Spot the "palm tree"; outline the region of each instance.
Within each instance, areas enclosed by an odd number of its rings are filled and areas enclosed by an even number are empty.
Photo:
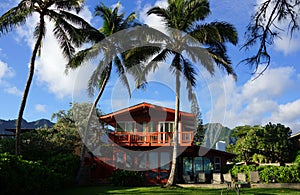
[[[233,75],[236,79],[236,75],[231,65],[231,62],[227,54],[225,43],[228,42],[235,45],[237,42],[237,34],[236,30],[232,25],[224,22],[201,23],[210,13],[209,4],[207,0],[168,0],[168,4],[167,8],[155,7],[151,8],[147,13],[148,15],[155,14],[161,17],[169,32],[171,39],[166,43],[167,47],[155,52],[155,56],[151,62],[146,67],[144,72],[145,76],[151,70],[155,70],[159,66],[157,62],[166,61],[168,57],[172,57],[170,66],[170,70],[175,74],[176,91],[175,106],[174,135],[173,139],[174,145],[173,150],[172,163],[170,175],[166,186],[174,185],[176,181],[175,178],[178,141],[178,126],[179,118],[180,96],[180,88],[181,82],[180,78],[182,75],[187,82],[187,87],[189,95],[189,99],[193,98],[194,96],[192,91],[196,84],[196,77],[197,73],[194,65],[199,63],[207,69],[212,76],[215,70],[214,65],[226,70],[227,73]],[[189,59],[183,54],[186,53]]]
[[[16,154],[20,155],[20,133],[21,123],[26,104],[26,102],[33,77],[35,68],[35,61],[37,56],[40,52],[42,47],[42,41],[46,33],[46,19],[54,23],[54,27],[53,32],[59,43],[65,57],[70,58],[73,54],[75,50],[73,44],[78,47],[85,38],[89,38],[92,33],[93,29],[85,20],[70,12],[75,10],[77,13],[81,10],[84,0],[22,0],[17,6],[10,9],[0,17],[0,33],[2,34],[10,32],[15,28],[25,23],[27,19],[34,13],[39,14],[39,21],[36,25],[34,33],[34,38],[36,39],[34,47],[31,55],[29,72],[24,91],[16,124]],[[92,29],[86,34],[83,29]],[[74,24],[78,26],[82,29],[78,29]]]
[[[125,73],[126,69],[131,67],[124,65],[122,57],[118,55],[113,55],[119,53],[118,49],[120,46],[113,43],[104,43],[104,41],[95,44],[89,48],[86,49],[79,52],[70,60],[68,64],[68,68],[74,69],[79,67],[82,63],[86,61],[96,57],[102,52],[104,53],[103,59],[99,63],[92,75],[89,81],[88,86],[88,92],[90,96],[94,96],[95,89],[100,89],[92,105],[89,113],[87,117],[86,125],[83,131],[83,141],[81,153],[81,165],[77,175],[77,180],[79,181],[81,174],[83,170],[84,160],[84,156],[86,152],[86,138],[88,129],[91,122],[92,115],[103,93],[107,83],[110,78],[113,67],[115,67],[119,77],[125,86],[128,90],[130,95],[130,89],[128,81]],[[103,36],[108,37],[116,33],[134,26],[140,25],[134,21],[136,17],[134,12],[130,13],[126,18],[124,13],[119,14],[120,3],[119,1],[114,9],[106,7],[103,3],[95,7],[95,15],[100,16],[103,20],[103,26],[99,29],[99,33],[105,35]]]

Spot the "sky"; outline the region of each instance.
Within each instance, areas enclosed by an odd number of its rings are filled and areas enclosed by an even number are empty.
[[[205,22],[224,21],[231,23],[237,28],[239,35],[239,42],[236,46],[228,45],[228,52],[238,77],[237,81],[218,69],[213,77],[205,70],[199,66],[198,72],[196,92],[204,123],[213,122],[218,122],[228,127],[233,128],[240,125],[265,125],[269,122],[283,124],[291,128],[293,133],[300,132],[300,67],[299,63],[300,45],[300,37],[298,32],[291,39],[284,31],[280,39],[276,39],[273,45],[269,49],[272,57],[271,65],[263,75],[256,79],[252,73],[254,69],[244,64],[238,64],[242,60],[252,55],[254,50],[245,51],[239,49],[245,40],[244,34],[251,15],[255,10],[255,4],[262,0],[210,0],[211,13]],[[67,62],[63,57],[56,41],[52,33],[52,27],[49,22],[42,50],[41,57],[37,58],[35,73],[23,118],[30,122],[42,118],[51,119],[52,114],[62,110],[69,110],[71,102],[78,102],[88,100],[92,102],[93,98],[87,98],[86,90],[88,78],[96,64],[96,59],[79,69],[65,74],[65,66]],[[0,118],[5,120],[17,118],[19,108],[28,73],[28,65],[34,42],[32,35],[37,18],[34,14],[24,25],[9,33],[0,36]],[[130,79],[133,93],[130,97],[114,73],[99,103],[100,108],[107,113],[142,102],[147,102],[174,108],[174,78],[169,72],[167,64],[162,64],[158,70],[148,76],[148,84],[145,90],[134,89],[134,82]],[[146,12],[153,6],[166,6],[166,0],[140,0],[136,1],[122,0],[121,5],[121,11],[129,13],[135,10],[140,21],[165,33],[165,29],[159,17],[152,15],[147,17]],[[101,27],[101,19],[93,16],[94,8],[99,1],[87,0],[84,8],[80,15],[97,28]],[[8,9],[17,4],[19,0],[0,1],[0,14],[5,13]],[[181,110],[189,111],[189,102],[186,97],[185,87],[182,83],[181,92]],[[118,1],[107,1],[102,1],[107,6],[115,6]],[[279,24],[284,28],[288,24]],[[89,45],[85,45],[81,50]]]

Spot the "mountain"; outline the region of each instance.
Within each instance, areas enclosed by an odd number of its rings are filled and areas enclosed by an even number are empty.
[[[23,119],[21,124],[21,128],[26,129],[36,129],[40,127],[51,127],[55,124],[50,121],[46,119],[42,119],[35,121],[31,122],[27,122],[27,121]],[[16,126],[16,120],[4,120],[0,119],[0,134],[9,134],[11,133],[5,130],[6,129],[14,129]]]
[[[209,148],[216,148],[216,143],[219,141],[224,141],[225,143],[225,145],[227,145],[233,142],[232,138],[231,137],[232,131],[230,128],[222,126],[220,123],[210,123],[203,125],[205,135],[204,138],[202,145]]]

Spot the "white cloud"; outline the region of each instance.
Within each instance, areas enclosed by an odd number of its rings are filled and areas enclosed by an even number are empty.
[[[157,0],[154,5],[146,4],[142,10],[141,11],[139,15],[139,19],[144,23],[162,32],[166,33],[167,31],[164,24],[161,19],[162,18],[155,15],[156,14],[147,15],[147,11],[153,7],[153,6],[157,6],[161,7],[166,8],[168,4],[167,0]]]
[[[35,105],[35,109],[38,113],[39,112],[45,113],[46,111],[46,105],[38,104]]]
[[[271,121],[274,123],[281,123],[285,125],[285,126],[289,126],[292,130],[296,131],[300,131],[300,99],[298,99],[296,100],[291,102],[285,103],[287,104],[282,104],[278,106],[276,111],[272,113],[271,117],[265,119],[265,123]]]
[[[10,67],[4,62],[3,63],[0,59],[0,81],[4,78],[10,78],[15,76],[15,74],[14,70]]]
[[[248,80],[250,81],[246,82],[242,90],[243,97],[247,97],[262,96],[268,97],[279,96],[288,88],[286,87],[291,85],[293,81],[290,79],[291,75],[296,71],[293,67],[279,67],[281,68],[271,69],[267,69],[263,75],[254,80]],[[252,77],[252,79],[256,78]]]
[[[299,94],[294,95],[295,101],[286,99],[288,94],[294,90],[300,90],[298,85],[297,72],[293,67],[280,67],[278,68],[269,68],[262,76],[255,80],[252,78],[247,82],[241,86],[239,86],[229,77],[225,77],[224,81],[218,80],[215,82],[219,84],[211,88],[212,91],[219,90],[225,85],[225,94],[219,93],[212,101],[212,108],[205,113],[205,119],[209,122],[219,122],[229,127],[233,128],[239,125],[264,125],[269,122],[276,123],[280,123],[290,127],[296,132],[300,126],[300,99]]]
[[[20,91],[17,87],[13,86],[14,87],[8,87],[4,89],[6,93],[7,92],[9,94],[15,95],[21,97],[23,95],[22,91]]]
[[[274,42],[275,46],[275,49],[284,53],[284,55],[286,55],[294,53],[298,51],[299,51],[300,47],[300,38],[299,33],[297,34],[295,33],[292,38],[288,35],[284,35],[279,38],[276,38]]]

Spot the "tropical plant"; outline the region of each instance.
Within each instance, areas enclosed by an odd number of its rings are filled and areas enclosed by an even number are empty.
[[[239,161],[252,162],[262,162],[279,163],[292,162],[295,157],[296,153],[296,149],[295,144],[290,138],[291,133],[291,129],[281,124],[274,124],[270,123],[262,127],[260,126],[241,126],[234,129],[232,136],[236,137],[237,141],[233,144],[229,144],[227,147],[227,151],[237,154],[236,155],[235,159],[238,163]]]
[[[151,61],[145,68],[144,75],[147,75],[150,70],[155,70],[158,66],[158,62],[165,61],[172,56],[170,66],[170,70],[175,76],[176,89],[175,108],[174,134],[173,138],[174,142],[171,171],[166,187],[175,184],[176,180],[174,179],[176,166],[178,139],[178,128],[179,116],[181,75],[187,82],[187,88],[189,95],[189,99],[196,98],[193,94],[193,88],[196,84],[196,76],[197,74],[195,64],[199,64],[199,63],[207,69],[212,76],[214,73],[214,65],[224,69],[235,78],[236,76],[232,67],[229,57],[227,56],[225,43],[228,42],[233,44],[237,44],[237,33],[235,29],[231,24],[225,22],[199,23],[202,21],[210,14],[209,4],[207,0],[168,0],[168,4],[167,8],[155,7],[151,8],[147,13],[149,15],[154,14],[161,17],[169,32],[170,38],[166,43],[166,47],[159,50],[148,51],[154,53],[154,57]],[[188,57],[183,54],[186,53]]]
[[[92,37],[90,36],[95,30],[84,20],[71,12],[75,10],[77,14],[81,10],[84,0],[22,0],[17,6],[10,9],[0,17],[0,33],[3,34],[11,31],[15,28],[24,24],[31,15],[32,17],[33,13],[39,14],[39,20],[35,27],[34,33],[33,35],[36,40],[34,46],[30,60],[29,72],[24,91],[16,124],[16,154],[20,154],[20,136],[21,122],[22,118],[33,77],[35,68],[35,61],[38,54],[40,55],[42,47],[42,41],[45,36],[47,19],[54,24],[53,33],[58,41],[64,55],[66,57],[70,59],[75,51],[74,46],[78,46],[85,40]],[[100,37],[93,36],[93,38],[97,39]],[[89,30],[88,34],[85,30]]]
[[[111,72],[114,66],[115,67],[119,77],[125,86],[128,90],[130,95],[130,88],[125,72],[127,68],[123,63],[122,56],[116,54],[120,54],[120,46],[116,43],[110,43],[104,46],[105,42],[99,42],[88,48],[79,52],[69,61],[68,66],[69,69],[75,69],[77,68],[86,61],[95,58],[103,52],[103,59],[99,63],[92,75],[89,81],[88,86],[88,92],[90,96],[94,96],[95,89],[100,89],[90,109],[87,119],[86,126],[83,132],[83,136],[84,140],[90,125],[92,116],[97,105],[111,76]],[[100,16],[103,20],[103,26],[99,30],[98,34],[102,34],[107,38],[115,33],[129,28],[138,25],[135,21],[135,17],[136,17],[134,12],[130,13],[126,18],[124,13],[119,13],[120,4],[120,1],[113,9],[106,6],[102,3],[95,8],[95,15]],[[86,151],[86,143],[84,141],[81,153],[81,164],[80,169],[78,175],[78,181],[80,177],[84,162],[84,155]]]

